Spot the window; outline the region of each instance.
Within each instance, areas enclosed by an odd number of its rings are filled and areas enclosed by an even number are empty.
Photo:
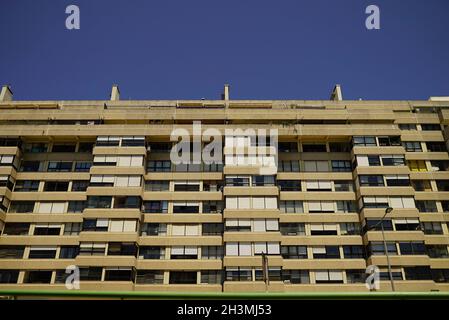
[[[410,180],[408,175],[386,175],[385,178],[387,186],[399,187],[404,186],[410,186]]]
[[[79,251],[79,247],[77,246],[61,246],[59,259],[73,259],[77,256]]]
[[[109,220],[107,219],[85,219],[83,222],[82,232],[83,231],[101,232],[105,232],[108,231]]]
[[[299,284],[306,284],[310,283],[309,271],[305,270],[291,270],[283,269],[282,272],[282,280],[284,283]]]
[[[203,236],[207,236],[222,235],[224,230],[224,227],[222,223],[203,223],[202,226],[202,234]]]
[[[110,196],[89,196],[87,202],[87,208],[102,208],[106,209],[107,208],[111,208],[112,204],[112,197]]]
[[[100,267],[81,267],[80,270],[80,281],[101,281],[102,273],[102,268]]]
[[[420,228],[419,219],[407,218],[403,219],[396,219],[394,222],[396,231],[413,231],[420,230]]]
[[[252,176],[252,186],[274,186],[275,184],[275,176],[270,176],[264,175],[262,176]]]
[[[89,181],[85,180],[76,180],[72,182],[72,191],[75,192],[82,192],[86,191],[89,185]]]
[[[226,256],[251,256],[252,254],[252,246],[250,242],[227,242],[226,245]]]
[[[49,236],[56,235],[60,235],[61,227],[61,225],[48,223],[44,223],[46,224],[36,224],[34,230],[34,235],[42,235]]]
[[[145,137],[141,136],[124,136],[126,137],[122,137],[121,146],[124,147],[132,147],[145,146]]]
[[[278,180],[277,182],[278,186],[280,189],[280,191],[301,191],[301,182],[297,180]]]
[[[389,205],[388,199],[387,197],[379,196],[372,196],[366,197],[367,196],[363,197],[363,207],[368,208],[387,208]]]
[[[161,223],[144,223],[141,228],[141,236],[165,236],[167,233],[167,224]]]
[[[221,246],[205,246],[201,247],[201,258],[204,259],[222,259],[223,257],[223,247]]]
[[[312,248],[313,258],[316,259],[339,259],[340,255],[339,246],[325,246],[321,247],[314,247]]]
[[[425,255],[426,253],[426,248],[423,242],[399,242],[399,246],[401,254],[402,255]]]
[[[223,213],[224,207],[224,202],[222,201],[203,201],[203,206],[202,213]]]
[[[360,225],[357,223],[340,223],[340,234],[343,235],[360,235],[361,231],[360,229]]]
[[[253,230],[251,231],[258,232],[264,232],[279,231],[279,226],[278,219],[254,219],[253,222]]]
[[[278,142],[278,152],[298,152],[298,146],[297,142]]]
[[[185,201],[187,202],[173,202],[173,213],[178,214],[176,213],[183,214],[188,214],[199,213],[199,203],[195,202],[189,202]]]
[[[136,280],[136,284],[162,284],[163,282],[164,276],[164,272],[163,271],[155,270],[137,270]]]
[[[353,139],[353,146],[377,146],[376,139],[374,136],[354,136]]]
[[[152,142],[148,143],[148,148],[150,152],[155,153],[170,153],[170,152],[172,149],[172,143],[170,142]]]
[[[193,246],[173,246],[171,249],[171,253],[170,258],[173,259],[197,259],[198,257],[198,248]]]
[[[344,258],[364,259],[365,257],[365,253],[364,248],[363,246],[353,245],[344,245],[343,248]]]
[[[346,142],[330,142],[329,144],[330,152],[350,152],[350,144]]]
[[[281,281],[281,268],[279,267],[268,267],[268,279],[271,281]],[[264,280],[264,276],[263,271],[262,269],[256,268],[255,271],[255,280],[258,281],[262,281]]]
[[[66,223],[64,229],[64,235],[69,235],[67,236],[74,235],[79,235],[80,232],[82,228],[82,224],[80,223]]]
[[[385,231],[393,231],[393,225],[391,220],[386,219],[381,222],[383,223],[380,223],[380,220],[367,219],[364,228],[364,232],[371,231],[381,231],[382,225],[383,225]]]
[[[297,160],[280,160],[282,161],[278,161],[278,171],[281,172],[299,172],[300,170],[299,161]]]
[[[67,212],[70,213],[81,213],[85,209],[87,204],[86,201],[69,201],[68,205],[68,209]]]
[[[307,250],[307,246],[281,246],[281,254],[283,259],[307,259],[308,257]]]
[[[120,137],[112,136],[98,136],[96,142],[96,146],[100,147],[101,146],[119,146],[120,142]]]
[[[30,224],[28,223],[13,223],[9,222],[5,224],[2,235],[27,235],[29,234],[29,230]]]
[[[47,171],[50,172],[70,172],[72,169],[72,162],[53,161],[50,161],[48,164]]]
[[[67,181],[46,181],[44,187],[44,191],[53,192],[60,192],[67,191],[68,189],[69,182]]]
[[[169,284],[196,284],[197,282],[197,271],[193,272],[189,271],[190,272],[184,271],[170,271],[169,282]]]
[[[134,276],[134,271],[132,268],[128,267],[117,267],[113,268],[107,267],[109,268],[105,268],[105,276],[104,280],[107,281],[124,281],[133,282]]]
[[[12,213],[32,213],[34,209],[35,202],[33,201],[12,201],[9,208],[9,212]]]
[[[199,234],[199,225],[195,224],[172,224],[172,235],[175,236],[198,236]]]
[[[447,245],[427,245],[426,247],[426,251],[429,257],[432,258],[449,258],[449,254],[448,250]]]
[[[92,162],[76,162],[75,165],[75,172],[89,172],[90,169],[92,165]]]
[[[449,180],[436,180],[437,187],[438,191],[449,191]]]
[[[447,150],[445,142],[426,142],[427,151],[432,152],[447,152]]]
[[[116,166],[118,161],[118,159],[122,159],[122,163],[124,167],[125,162],[129,168],[131,161],[130,156],[119,157],[115,156],[94,155],[93,165],[98,166]]]
[[[277,201],[277,197],[226,197],[226,208],[229,209],[278,209]]]
[[[273,255],[280,255],[280,243],[278,242],[255,242],[254,245],[254,254],[256,255],[266,253],[264,254]]]
[[[31,247],[30,250],[28,258],[31,259],[54,259],[56,256],[56,247],[47,247],[43,246],[41,247]]]
[[[400,136],[381,136],[383,137],[378,137],[379,146],[401,146],[401,143]]]
[[[231,232],[250,232],[251,230],[251,220],[249,219],[226,219],[225,225],[226,227],[226,231]]]
[[[335,202],[329,201],[309,201],[308,204],[308,209],[309,213],[331,213],[335,212],[334,203]]]
[[[442,224],[439,222],[422,222],[421,225],[422,231],[423,229],[424,234],[434,235],[438,235],[443,234]]]
[[[78,152],[81,152],[92,153],[94,145],[94,143],[92,142],[81,142],[79,143]]]
[[[302,144],[303,153],[304,152],[326,152],[326,144]]]
[[[357,205],[355,201],[343,200],[339,201],[336,201],[337,208],[337,212],[348,213],[354,213],[358,211],[358,209]]]
[[[41,163],[40,161],[22,161],[20,171],[23,172],[36,172],[40,171],[40,167]]]
[[[170,181],[164,180],[153,180],[149,181],[146,181],[145,186],[145,191],[169,191],[169,187]]]
[[[226,186],[249,186],[250,181],[250,177],[248,176],[226,176],[225,180]]]
[[[322,270],[318,271],[319,270],[315,271],[315,280],[317,284],[322,283],[343,283],[343,275],[341,271],[331,270]]]
[[[366,275],[365,270],[360,270],[354,269],[356,270],[346,270],[346,273],[347,283],[365,283],[367,274]]]
[[[334,183],[334,187],[336,192],[347,192],[354,191],[354,186],[352,181],[340,180],[336,180]]]
[[[111,256],[132,256],[136,257],[137,255],[137,246],[136,244],[132,242],[130,243],[110,242],[108,246],[108,252],[107,254]]]
[[[310,224],[311,234],[312,235],[337,235],[337,226],[336,224],[324,223],[315,224],[317,223],[313,224]]]
[[[385,166],[404,166],[405,164],[405,157],[402,155],[382,155],[380,157],[382,161],[382,165]]]
[[[329,170],[329,165],[328,161],[304,161],[304,171],[307,172],[328,172]]]
[[[0,166],[9,166],[13,165],[15,157],[11,155],[0,155]]]
[[[369,187],[378,186],[384,186],[384,183],[383,176],[379,175],[361,175],[359,176],[360,186],[371,186]]]
[[[288,200],[286,201],[280,201],[279,203],[280,207],[280,211],[283,213],[304,213],[303,204],[303,202],[302,201],[292,200]]]
[[[47,144],[43,143],[25,143],[23,146],[23,148],[24,152],[29,153],[40,153],[47,152]]]
[[[89,242],[87,243],[80,243],[80,248],[79,255],[88,256],[104,256],[105,254],[106,248],[106,244],[104,243],[99,243]]]
[[[314,180],[316,181],[306,181],[306,185],[307,191],[332,191],[332,182],[330,181]]]
[[[441,129],[441,128],[440,124],[421,124],[421,127],[422,131],[440,131]]]
[[[252,281],[252,272],[250,268],[242,267],[235,267],[231,268],[226,268],[226,272],[225,270],[226,276],[226,281]]]
[[[143,203],[144,208],[143,211],[145,213],[167,213],[168,211],[168,201],[148,201]]]
[[[416,208],[417,208],[419,212],[437,212],[437,210],[436,201],[426,200],[417,200],[416,202],[415,200]]]
[[[415,267],[404,267],[405,279],[408,280],[432,280],[431,268],[424,266],[417,266]]]
[[[426,162],[423,160],[410,160],[406,162],[408,166],[412,172],[422,172],[427,171]]]
[[[136,175],[124,175],[122,176],[117,176],[115,177],[114,186],[117,187],[140,187],[141,185],[141,177]]]
[[[281,234],[287,236],[300,236],[305,235],[305,227],[304,223],[280,223],[279,225]]]
[[[52,148],[51,152],[64,152],[71,153],[75,152],[76,146],[76,144],[54,144]]]
[[[52,275],[52,271],[45,271],[39,270],[37,271],[29,271],[25,272],[24,284],[25,283],[36,283],[49,284],[51,281]]]
[[[33,192],[38,191],[40,182],[39,180],[17,180],[14,188],[14,192]]]
[[[137,221],[135,220],[117,220],[113,219],[115,220],[110,220],[109,232],[132,232],[132,233],[136,232],[137,226]]]
[[[0,259],[22,259],[23,257],[25,247],[24,246],[20,246],[6,245],[7,246],[2,245],[1,247],[0,245]]]
[[[449,161],[441,160],[431,160],[430,162],[432,171],[449,171]]]
[[[171,170],[171,161],[167,160],[156,161],[150,160],[152,161],[148,161],[147,166],[147,171],[150,172],[170,172]]]
[[[218,270],[215,270],[211,271],[201,271],[201,284],[222,284],[223,280],[223,275],[222,271]]]
[[[8,175],[0,175],[0,187],[6,187],[10,190],[13,190],[15,181],[15,179]]]
[[[140,209],[141,207],[141,198],[138,196],[128,196],[126,197],[115,197],[114,200],[114,208],[123,209]]]
[[[200,183],[197,181],[175,181],[174,184],[174,191],[189,191],[191,192],[200,191]]]
[[[407,152],[422,152],[421,142],[403,142],[403,145]]]
[[[432,189],[431,184],[429,180],[412,180],[411,183],[415,191],[432,191]]]
[[[385,255],[384,243],[382,242],[370,242],[367,249],[368,255],[368,256],[375,255]],[[397,251],[396,244],[393,242],[387,242],[386,247],[387,245],[388,254],[391,255],[397,255]]]
[[[332,167],[332,171],[335,172],[350,172],[352,171],[351,162],[349,161],[337,160],[333,160],[331,161]]]
[[[417,130],[417,128],[416,124],[399,124],[398,126],[400,130]]]
[[[435,282],[440,283],[449,282],[449,269],[431,269],[432,277],[432,278]],[[1,277],[1,270],[0,272],[0,279]],[[0,281],[1,283],[1,278]]]
[[[6,284],[9,283],[17,283],[19,274],[19,270],[1,270],[0,268],[0,283]]]

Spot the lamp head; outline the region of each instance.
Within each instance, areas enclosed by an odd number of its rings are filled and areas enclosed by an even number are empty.
[[[386,207],[385,213],[387,214],[391,212],[392,210],[393,212],[393,208],[392,207],[388,207],[387,209]]]

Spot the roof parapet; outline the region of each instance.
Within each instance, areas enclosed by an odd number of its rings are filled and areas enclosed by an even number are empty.
[[[336,84],[334,87],[330,97],[330,100],[335,101],[342,101],[343,99],[341,87],[339,84]]]
[[[119,88],[117,84],[113,84],[111,91],[110,98],[111,101],[119,101],[120,99],[120,93]]]
[[[13,99],[13,94],[9,85],[3,85],[0,94],[0,102],[8,101],[12,101]]]

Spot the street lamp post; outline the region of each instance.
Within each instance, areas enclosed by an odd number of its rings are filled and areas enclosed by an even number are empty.
[[[374,229],[380,224],[381,226],[381,230],[383,241],[384,249],[387,261],[388,269],[389,276],[391,284],[391,288],[394,293],[395,289],[394,283],[391,266],[389,255],[386,241],[385,237],[384,230],[383,222],[388,213],[392,212],[394,208],[388,207],[385,209],[385,213],[378,223],[369,229],[368,231]]]

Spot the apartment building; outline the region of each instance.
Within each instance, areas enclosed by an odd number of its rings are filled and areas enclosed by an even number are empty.
[[[448,152],[449,98],[438,97],[423,101],[343,101],[340,87],[336,85],[329,100],[316,101],[294,100],[231,100],[227,85],[220,100],[121,100],[117,85],[112,87],[110,100],[92,101],[14,101],[11,89],[4,85],[0,95],[0,289],[42,289],[65,290],[70,265],[79,268],[81,290],[192,291],[263,291],[278,292],[307,291],[369,291],[365,284],[367,267],[376,266],[380,272],[380,291],[391,291],[389,261],[396,291],[449,291],[449,156]],[[191,132],[193,123],[201,123],[202,130],[212,129],[222,134],[220,162],[207,163],[174,164],[170,155],[177,142],[170,138],[175,128]],[[238,135],[226,136],[225,129],[276,130],[276,142]],[[264,170],[264,164],[236,160],[249,159],[252,151],[274,149],[275,171]],[[379,222],[388,207],[394,208],[383,220],[386,251]],[[235,157],[235,146],[243,146],[243,152]],[[263,280],[268,272],[269,283]]]

